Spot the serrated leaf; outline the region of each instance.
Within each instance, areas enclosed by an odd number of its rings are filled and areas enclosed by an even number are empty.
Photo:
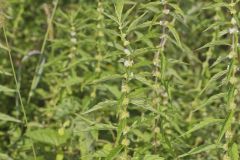
[[[136,4],[134,4],[130,9],[129,8],[125,14],[124,13],[123,21],[125,21],[133,10],[135,8]]]
[[[116,0],[115,6],[115,10],[118,20],[119,23],[121,23],[123,9],[125,0]]]
[[[9,51],[8,47],[7,47],[0,43],[0,48],[5,50],[8,51]]]
[[[105,12],[103,14],[114,21],[119,24],[119,22],[116,17],[113,16]]]
[[[112,74],[114,75],[109,75],[102,77],[99,79],[92,81],[94,82],[92,82],[88,84],[93,84],[100,83],[111,80],[120,79],[124,76],[117,74]]]
[[[233,143],[232,147],[231,145],[230,154],[231,160],[239,160],[239,158],[238,145],[235,143]]]
[[[209,87],[211,83],[215,82],[220,79],[220,78],[228,73],[228,70],[225,70],[221,71],[212,76],[210,80],[207,82],[205,86],[199,94],[200,96],[207,88],[208,90],[208,86]]]
[[[194,155],[200,153],[213,150],[214,149],[221,148],[221,147],[215,144],[211,144],[209,145],[202,145],[192,149],[188,152],[179,156],[179,158],[182,158],[190,155]]]
[[[39,129],[31,131],[28,131],[26,134],[26,136],[30,138],[35,141],[56,146],[62,145],[62,144],[66,143],[66,142],[70,137],[70,136],[69,132],[66,132],[66,130],[64,135],[59,135],[59,134],[56,130],[50,129],[46,128],[48,129]]]
[[[168,5],[169,5],[176,10],[174,11],[179,14],[183,17],[184,17],[184,13],[182,9],[177,5],[172,3],[168,3]]]
[[[118,146],[114,148],[110,151],[110,152],[106,159],[107,160],[114,160],[112,159],[116,158],[123,148],[122,146]]]
[[[0,159],[3,160],[14,160],[6,154],[2,153],[0,153]]]
[[[146,155],[145,157],[144,155],[144,160],[164,160],[164,158],[159,156],[160,155]]]
[[[218,142],[219,144],[222,139],[227,130],[231,127],[232,119],[234,115],[234,111],[232,109],[226,118],[222,126],[219,136],[217,140],[217,144]]]
[[[21,123],[21,121],[17,119],[6,114],[0,113],[0,120],[3,121],[7,121],[12,122]]]
[[[128,33],[137,28],[138,24],[142,18],[146,15],[147,12],[144,12],[144,13],[134,20],[132,22],[129,26],[126,33]]]
[[[194,125],[195,126],[180,136],[184,136],[191,133],[196,131],[200,129],[210,125],[213,124],[223,122],[223,119],[208,118],[203,120],[199,123]]]
[[[111,100],[107,100],[103,102],[101,102],[99,103],[94,106],[90,109],[86,111],[83,113],[81,114],[89,114],[89,113],[104,109],[104,108],[109,107],[111,107],[117,104],[117,101]]]
[[[196,50],[201,50],[202,49],[216,46],[220,46],[224,45],[229,46],[230,45],[228,40],[217,40],[210,42],[199,48]]]
[[[6,93],[14,93],[16,91],[13,89],[11,89],[7,87],[0,85],[0,94],[1,92]]]
[[[199,111],[198,110],[207,105],[217,100],[226,96],[228,94],[224,93],[221,93],[214,95],[209,98],[206,98],[208,99],[201,104],[195,109],[194,108],[193,112]]]
[[[205,8],[204,6],[203,9],[213,9],[223,7],[227,7],[228,8],[229,7],[229,3],[219,2],[217,3],[215,3],[207,4]]]
[[[150,81],[143,76],[138,74],[137,75],[136,74],[134,78],[144,84],[150,87],[152,87],[152,85],[151,81]]]
[[[182,48],[182,46],[179,35],[175,28],[170,24],[167,25],[167,26],[170,32],[171,32],[175,39],[179,47]]]
[[[108,89],[117,99],[121,96],[121,92],[117,86],[108,85],[104,85],[104,87]]]
[[[223,25],[230,24],[227,22],[223,22],[219,21],[221,22],[216,22],[212,24],[202,32],[205,32],[213,28],[218,27]]]
[[[8,76],[12,76],[12,74],[6,71],[2,70],[0,70],[0,74]]]

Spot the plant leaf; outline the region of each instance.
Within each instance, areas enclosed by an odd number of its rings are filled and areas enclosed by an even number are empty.
[[[203,152],[209,151],[213,149],[221,148],[221,147],[215,144],[211,144],[209,145],[202,145],[192,149],[190,151],[179,156],[179,158],[181,158],[191,155],[197,154]]]
[[[12,122],[21,123],[21,121],[15,118],[5,114],[1,113],[0,114],[0,120],[5,121],[6,121]]]
[[[111,100],[107,100],[103,102],[101,102],[97,104],[87,111],[86,111],[83,113],[81,114],[89,114],[89,113],[103,109],[107,107],[111,107],[117,104],[117,101]]]
[[[47,129],[39,129],[31,131],[28,131],[26,134],[26,136],[30,138],[35,141],[38,141],[43,143],[52,145],[57,146],[64,144],[70,137],[70,136],[69,132],[67,132],[63,135],[59,135],[59,134],[56,130],[45,128]]]
[[[191,133],[196,131],[209,125],[221,122],[223,122],[223,119],[208,118],[204,119],[206,120],[202,120],[200,123],[193,125],[195,126],[180,136],[184,136]]]
[[[167,25],[167,26],[170,32],[171,32],[175,39],[179,47],[182,48],[182,46],[179,35],[174,27],[170,24]]]
[[[220,142],[223,136],[230,127],[232,122],[233,114],[234,116],[234,112],[232,109],[226,118],[223,125],[220,133],[218,138],[217,143],[221,143]]]
[[[239,157],[238,146],[235,142],[231,147],[230,154],[232,160],[239,160]]]
[[[115,10],[118,20],[119,23],[121,23],[122,14],[125,0],[116,0],[115,6]]]

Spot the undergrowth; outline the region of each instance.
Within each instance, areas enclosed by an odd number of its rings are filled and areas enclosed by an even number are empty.
[[[191,0],[81,0],[47,0],[43,1],[29,0],[0,0],[0,108],[0,160],[26,160],[30,159],[39,160],[79,160],[110,159],[125,160],[191,160],[239,160],[240,131],[239,127],[240,117],[239,113],[240,98],[239,67],[240,57],[239,52],[240,46],[239,42],[240,6],[239,0],[207,0],[203,1]]]

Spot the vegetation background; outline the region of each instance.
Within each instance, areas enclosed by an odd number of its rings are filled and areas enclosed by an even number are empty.
[[[240,7],[239,0],[107,0],[0,0],[0,114],[0,160],[79,160],[110,159],[155,160],[239,160],[240,129],[239,125],[240,121],[239,68],[240,57],[239,52],[240,47],[239,43]]]

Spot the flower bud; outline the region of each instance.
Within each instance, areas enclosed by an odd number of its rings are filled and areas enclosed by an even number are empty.
[[[128,146],[130,143],[130,141],[126,138],[122,140],[121,144],[124,146]]]

